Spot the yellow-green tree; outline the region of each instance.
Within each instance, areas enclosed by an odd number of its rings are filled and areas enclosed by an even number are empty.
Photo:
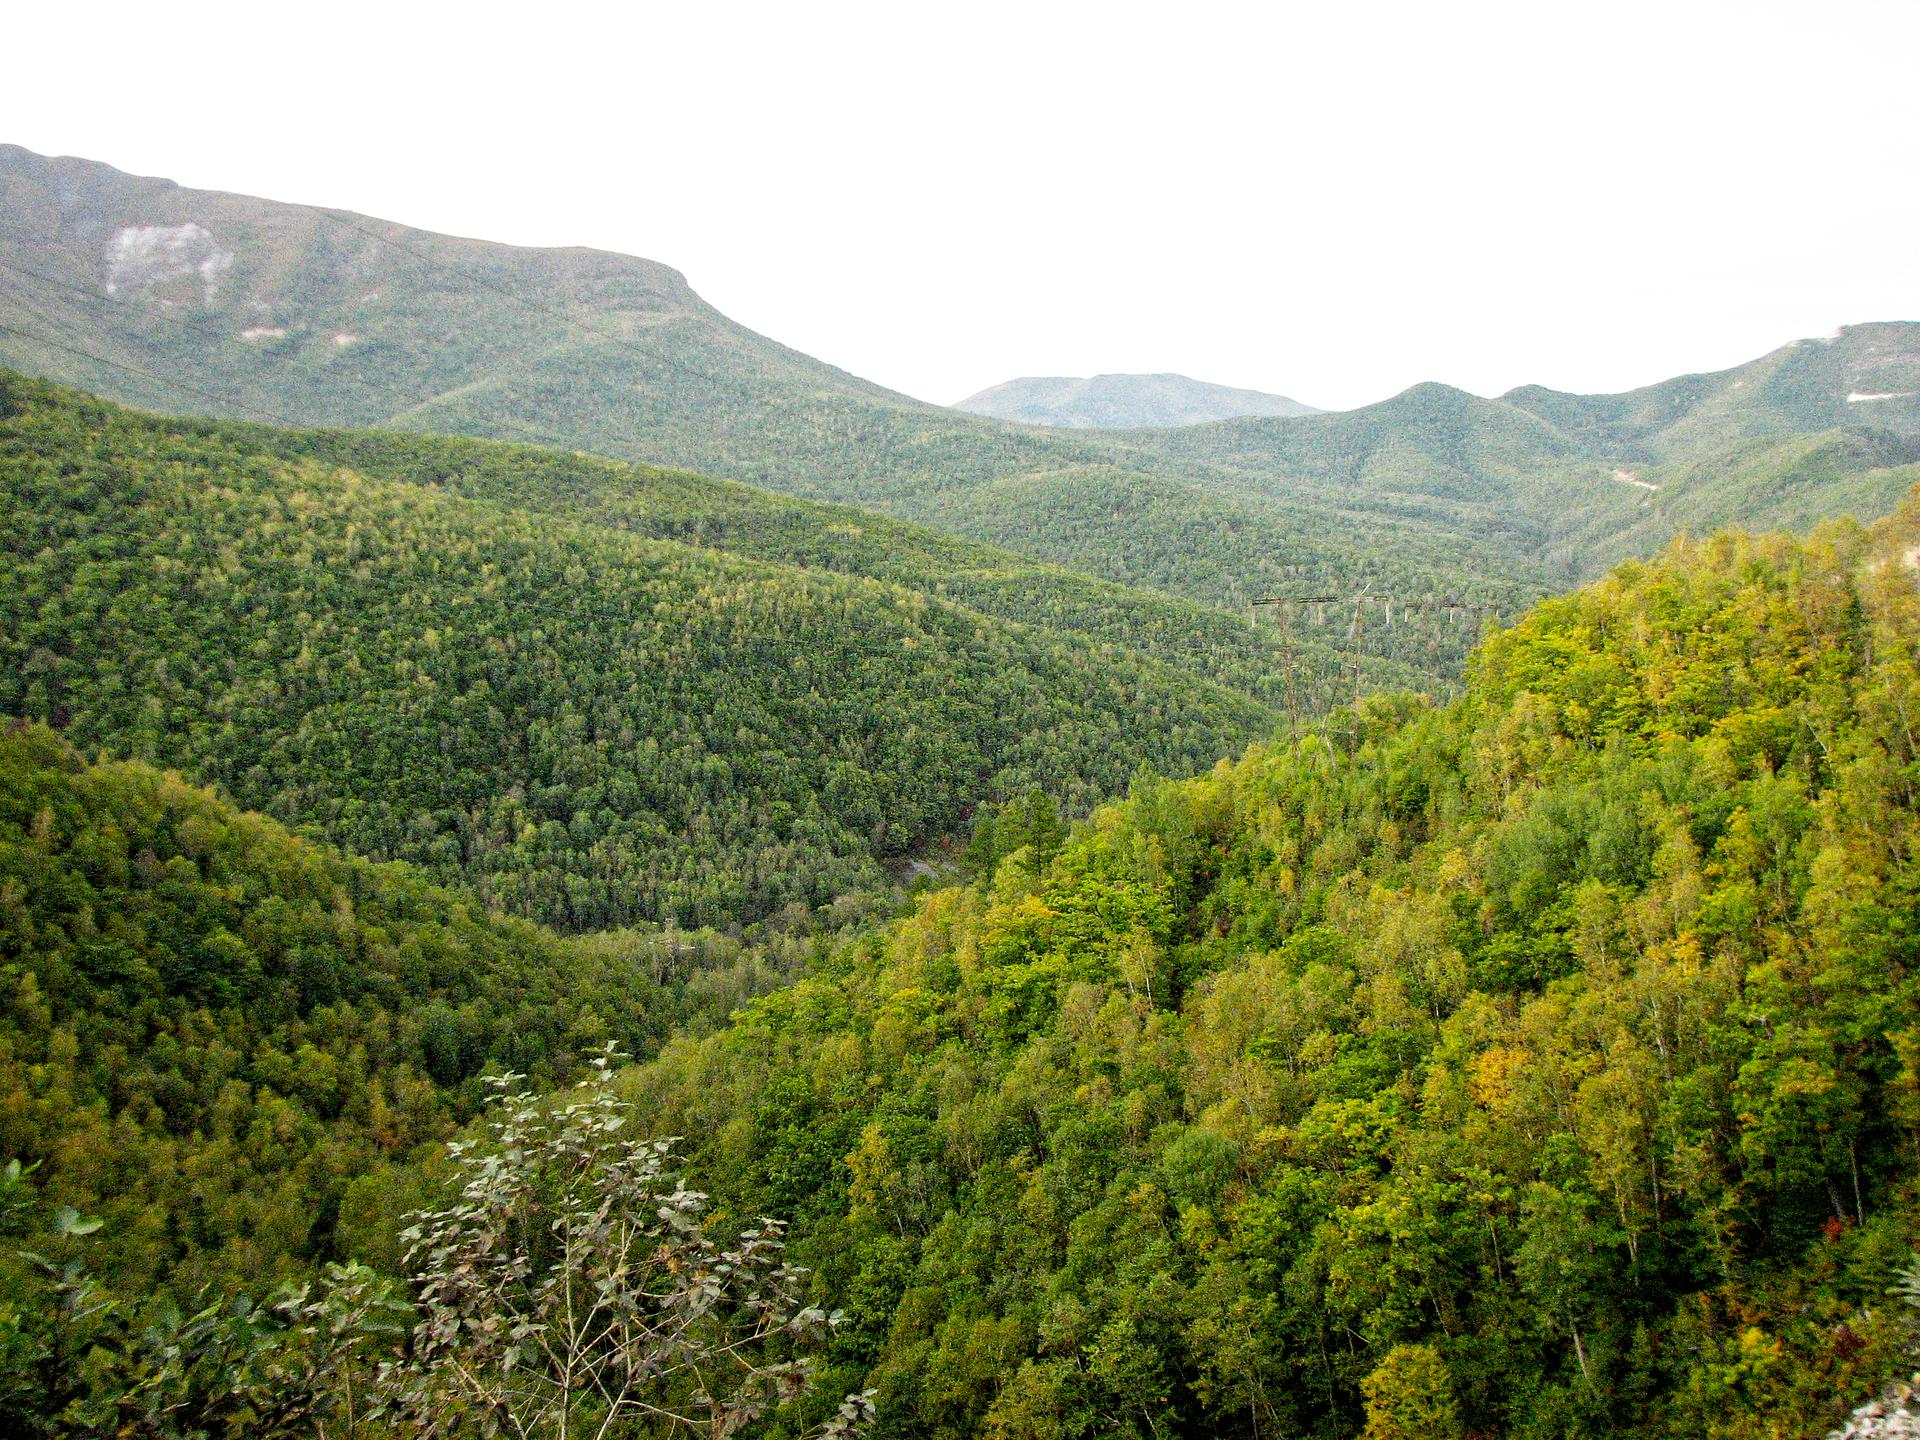
[[[1366,1424],[1362,1440],[1458,1440],[1465,1432],[1447,1364],[1435,1347],[1424,1344],[1403,1344],[1390,1349],[1361,1385],[1366,1402]]]

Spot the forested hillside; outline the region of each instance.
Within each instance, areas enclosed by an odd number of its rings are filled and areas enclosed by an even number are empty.
[[[576,448],[864,506],[1114,580],[1170,587],[1188,598],[1236,609],[1262,594],[1389,589],[1404,601],[1445,597],[1511,611],[1527,597],[1585,579],[1684,530],[1884,513],[1912,481],[1920,434],[1920,331],[1912,324],[1857,325],[1718,374],[1686,376],[1619,396],[1577,396],[1529,386],[1493,400],[1430,384],[1346,414],[1236,419],[1164,430],[1066,432],[1001,422],[914,401],[785,348],[718,314],[674,270],[647,260],[586,250],[530,250],[421,232],[363,216],[199,190],[0,146],[0,361],[137,404],[238,418],[456,433]],[[1779,464],[1769,444],[1821,445],[1827,457],[1816,469]]]
[[[1027,533],[1023,550],[1057,562],[1042,565],[1015,553],[845,506],[786,497],[740,484],[551,449],[384,431],[314,431],[228,424],[218,428],[250,446],[529,511],[702,546],[746,557],[865,576],[964,604],[994,617],[1136,652],[1276,707],[1285,703],[1292,671],[1297,706],[1328,702],[1351,688],[1356,664],[1366,684],[1443,690],[1455,683],[1478,626],[1374,631],[1353,645],[1337,626],[1297,627],[1282,636],[1275,624],[1184,599],[1183,574],[1143,570],[1118,584],[1078,572],[1133,521],[1123,489],[1100,477],[1088,491],[1086,511],[1097,532],[1089,554],[1063,519],[1067,503],[1051,504],[1053,544]],[[1372,581],[1414,573],[1383,564],[1349,573],[1336,555],[1272,551],[1254,523],[1211,528],[1230,508],[1197,510],[1181,537],[1196,555],[1230,550],[1245,561],[1248,577],[1302,593],[1355,572]]]
[[[956,598],[835,569],[755,559],[629,532],[645,509],[608,502],[601,525],[557,514],[533,495],[557,476],[551,463],[463,471],[482,495],[497,483],[515,505],[285,457],[243,432],[134,414],[0,374],[0,712],[47,720],[80,745],[181,768],[287,823],[316,826],[339,845],[470,882],[486,900],[573,931],[668,917],[692,923],[752,920],[790,907],[812,908],[881,881],[880,862],[962,829],[975,805],[1041,785],[1070,808],[1112,793],[1140,766],[1182,770],[1213,761],[1277,724],[1276,710],[1113,642],[1154,626],[1115,595],[1106,618],[1059,629],[995,617]],[[1023,600],[1012,582],[996,608],[1044,618],[1045,595]],[[1205,617],[1170,615],[1205,642]]]
[[[1890,1372],[1911,1334],[1886,1298],[1920,1225],[1920,877],[1917,497],[1872,531],[1839,523],[1804,541],[1731,535],[1680,546],[1536,610],[1486,643],[1458,702],[1383,697],[1191,779],[1137,774],[1127,797],[1065,834],[1041,806],[1009,805],[975,828],[973,882],[926,895],[900,919],[811,941],[798,982],[748,1001],[795,971],[803,946],[649,930],[569,938],[495,914],[402,868],[348,859],[141,764],[90,765],[43,727],[0,737],[0,1149],[20,1162],[32,1206],[104,1218],[86,1257],[120,1298],[248,1291],[341,1257],[398,1267],[400,1216],[447,1183],[435,1144],[475,1111],[481,1072],[511,1065],[551,1085],[609,1039],[644,1058],[619,1081],[650,1133],[679,1135],[718,1226],[783,1215],[816,1303],[840,1311],[819,1393],[873,1392],[885,1436],[1712,1436],[1812,1435]],[[113,430],[116,487],[198,475],[213,432],[148,423],[29,387],[26,400]],[[391,482],[238,450],[227,439],[218,473],[230,505],[260,476],[294,475],[317,556],[328,542],[327,481],[380,495]],[[456,502],[414,484],[383,526]],[[0,1334],[39,1337],[45,1326],[0,1307]]]
[[[1909,437],[1920,434],[1920,348],[1911,322],[1848,325],[1831,335],[1792,343],[1745,364],[1724,371],[1679,377],[1618,395],[1572,395],[1538,386],[1520,387],[1502,399],[1548,420],[1569,433],[1606,445],[1624,460],[1696,458],[1744,441],[1862,426],[1884,428]]]
[[[1726,376],[1696,377],[1659,389],[1720,399],[1696,414],[1676,402],[1663,407],[1669,427],[1602,425],[1582,407],[1605,413],[1615,397],[1560,397],[1566,405],[1546,405],[1536,390],[1489,401],[1441,384],[1422,385],[1373,406],[1288,421],[1244,420],[1171,432],[1154,442],[1172,463],[1207,467],[1223,477],[1215,484],[1233,494],[1341,514],[1361,534],[1398,535],[1400,550],[1424,560],[1444,553],[1479,554],[1496,573],[1512,573],[1523,558],[1537,573],[1567,581],[1589,578],[1621,558],[1649,555],[1677,533],[1702,534],[1732,523],[1755,528],[1801,526],[1844,514],[1870,518],[1886,513],[1920,477],[1920,413],[1898,398],[1891,407],[1847,406],[1841,392],[1847,384],[1898,385],[1920,362],[1920,326],[1857,326],[1829,345],[1800,343]],[[1815,353],[1823,402],[1785,411],[1763,403],[1768,391],[1739,377]]]
[[[92,1265],[130,1297],[161,1287],[184,1300],[204,1284],[255,1290],[349,1254],[392,1263],[396,1217],[417,1192],[425,1165],[483,1101],[482,1074],[514,1068],[549,1086],[570,1080],[606,1041],[643,1055],[675,1027],[700,1029],[784,978],[798,958],[772,943],[752,952],[715,933],[629,931],[565,939],[428,884],[417,872],[341,856],[161,771],[130,763],[90,766],[44,727],[16,725],[0,736],[0,1157],[23,1162],[34,1189],[103,1220]],[[0,1294],[17,1298],[24,1264],[9,1245],[0,1257]]]
[[[910,916],[838,948],[798,984],[628,1075],[628,1092],[663,1130],[698,1137],[695,1173],[729,1208],[789,1215],[821,1300],[846,1308],[832,1389],[874,1385],[885,1436],[1777,1436],[1818,1434],[1888,1373],[1910,1334],[1886,1293],[1915,1246],[1920,1154],[1920,770],[1916,498],[1872,533],[1841,523],[1805,541],[1729,535],[1677,547],[1537,610],[1485,646],[1466,697],[1443,709],[1379,697],[1359,716],[1184,781],[1146,777],[1066,839],[1019,845],[977,884],[928,896]]]

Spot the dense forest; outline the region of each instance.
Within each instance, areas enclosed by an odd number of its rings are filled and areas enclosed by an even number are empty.
[[[429,884],[410,868],[345,857],[163,772],[135,763],[89,765],[45,727],[18,725],[0,737],[0,1155],[29,1165],[37,1188],[104,1221],[93,1263],[134,1294],[159,1284],[188,1297],[204,1284],[257,1286],[348,1255],[393,1260],[395,1208],[410,1191],[406,1175],[479,1110],[483,1073],[515,1069],[548,1086],[571,1079],[606,1042],[644,1054],[670,1033],[712,1027],[752,995],[784,982],[804,959],[802,944],[768,939],[751,950],[714,932],[624,930],[566,939]],[[18,1279],[18,1259],[7,1253],[0,1268]]]
[[[1197,493],[1163,479],[1111,467],[1079,467],[1022,476],[954,496],[929,497],[915,512],[925,522],[1068,567],[1237,609],[1262,596],[1368,592],[1392,595],[1407,601],[1447,597],[1511,616],[1545,591],[1546,571],[1510,565],[1498,546],[1466,535],[1437,536],[1424,525],[1369,515],[1365,543],[1355,543],[1352,527],[1331,528],[1299,506],[1232,491]],[[1375,629],[1363,635],[1361,649],[1420,666],[1426,638]],[[1461,644],[1458,636],[1437,636],[1440,660],[1450,673],[1478,633]]]
[[[717,549],[740,556],[870,577],[968,606],[995,617],[1135,652],[1277,707],[1286,704],[1291,669],[1296,707],[1325,705],[1359,676],[1369,688],[1444,689],[1456,681],[1480,629],[1459,624],[1370,626],[1352,638],[1336,622],[1279,636],[1270,617],[1249,624],[1248,601],[1265,596],[1325,593],[1348,583],[1405,595],[1438,596],[1432,576],[1403,562],[1305,543],[1277,546],[1266,519],[1234,512],[1229,504],[1193,507],[1176,547],[1192,561],[1168,567],[1165,549],[1143,546],[1118,583],[1094,578],[1106,549],[1121,550],[1143,521],[1138,478],[1117,474],[1047,477],[1047,486],[1078,486],[1077,502],[1060,493],[1035,507],[1020,486],[996,487],[999,509],[1016,542],[1005,550],[847,506],[796,499],[730,482],[537,447],[386,431],[297,430],[200,422],[196,429],[233,435],[250,446],[529,511]],[[1444,594],[1483,601],[1485,614],[1516,614],[1530,594],[1484,576],[1473,577],[1463,565]],[[1147,487],[1151,506],[1177,503],[1165,487]],[[1233,573],[1232,589],[1209,588],[1202,577]],[[1031,533],[1036,512],[1048,515],[1045,535]],[[1068,513],[1084,516],[1088,545]],[[1210,604],[1180,598],[1197,592]]]
[[[1457,702],[1381,695],[1189,780],[1137,773],[1126,798],[1069,827],[1043,791],[975,808],[968,882],[927,893],[897,918],[761,947],[668,931],[561,937],[434,886],[408,868],[346,858],[144,764],[89,764],[43,726],[18,726],[0,744],[0,1147],[21,1165],[0,1178],[0,1225],[56,1259],[9,1259],[5,1293],[142,1310],[152,1297],[215,1301],[203,1320],[127,1326],[96,1348],[102,1385],[130,1364],[150,1389],[238,1372],[256,1387],[409,1385],[407,1404],[447,1398],[431,1363],[467,1295],[418,1244],[425,1224],[479,1268],[514,1262],[473,1238],[489,1195],[539,1185],[537,1145],[601,1156],[645,1203],[701,1219],[661,1231],[661,1245],[711,1245],[697,1266],[778,1277],[779,1315],[822,1317],[805,1401],[754,1411],[769,1436],[849,1413],[886,1437],[1701,1435],[1737,1440],[1818,1432],[1900,1363],[1912,1326],[1887,1291],[1913,1272],[1920,1161],[1920,755],[1918,497],[1871,531],[1840,522],[1804,541],[1725,535],[1626,566],[1487,639]],[[606,1043],[640,1058],[596,1098],[518,1106],[444,1154],[435,1144],[481,1114],[489,1070],[567,1081]],[[0,1404],[45,1417],[32,1378],[60,1358],[59,1327],[19,1300],[0,1308]],[[283,1301],[309,1328],[248,1320],[218,1299],[332,1265],[319,1296]],[[615,1123],[681,1141],[682,1183],[651,1144],[610,1151]],[[726,1241],[760,1214],[787,1218],[784,1270],[762,1240]],[[334,1323],[371,1326],[321,1367],[308,1347]],[[406,1350],[372,1320],[392,1306],[425,1317]],[[59,1366],[69,1407],[98,1392]],[[755,1358],[783,1376],[785,1341]]]
[[[1915,1247],[1920,1153],[1920,881],[1916,501],[1872,534],[1840,524],[1805,542],[1723,536],[1624,567],[1593,588],[1546,604],[1484,646],[1466,697],[1445,709],[1375,698],[1358,715],[1185,781],[1146,778],[1067,837],[1022,816],[1014,849],[982,836],[995,870],[852,942],[720,1033],[680,1039],[627,1078],[628,1092],[661,1129],[702,1138],[693,1171],[727,1205],[794,1216],[796,1249],[852,1321],[835,1339],[836,1380],[877,1390],[878,1433],[893,1436],[1780,1436],[1818,1433],[1894,1367],[1911,1333],[1887,1294]]]
[[[1210,763],[1279,723],[1276,708],[1120,645],[1034,623],[1047,600],[1001,602],[1019,621],[873,576],[761,560],[412,484],[279,455],[214,426],[145,418],[33,382],[0,374],[0,711],[52,723],[78,745],[183,768],[241,802],[370,857],[411,859],[513,911],[574,931],[652,920],[723,924],[815,908],[884,881],[881,863],[963,830],[974,806],[1043,785],[1072,810],[1116,790],[1139,765],[1176,771]],[[1124,636],[1134,623],[1121,602],[1097,626]],[[529,488],[551,477],[552,464],[529,467]]]

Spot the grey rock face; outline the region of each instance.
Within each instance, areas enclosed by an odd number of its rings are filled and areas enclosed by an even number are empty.
[[[1889,1385],[1877,1399],[1855,1409],[1843,1426],[1829,1433],[1828,1440],[1920,1440],[1920,1372]]]
[[[110,298],[130,293],[145,295],[180,280],[197,280],[203,304],[213,304],[220,279],[233,264],[234,254],[217,243],[211,232],[197,223],[133,226],[120,229],[107,248],[105,292]]]

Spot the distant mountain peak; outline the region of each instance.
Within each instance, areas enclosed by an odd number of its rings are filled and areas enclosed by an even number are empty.
[[[1208,383],[1175,373],[1101,374],[1090,377],[1022,377],[989,388],[958,402],[953,408],[998,419],[1059,428],[1127,429],[1168,428],[1244,416],[1297,417],[1321,412],[1289,397]]]

